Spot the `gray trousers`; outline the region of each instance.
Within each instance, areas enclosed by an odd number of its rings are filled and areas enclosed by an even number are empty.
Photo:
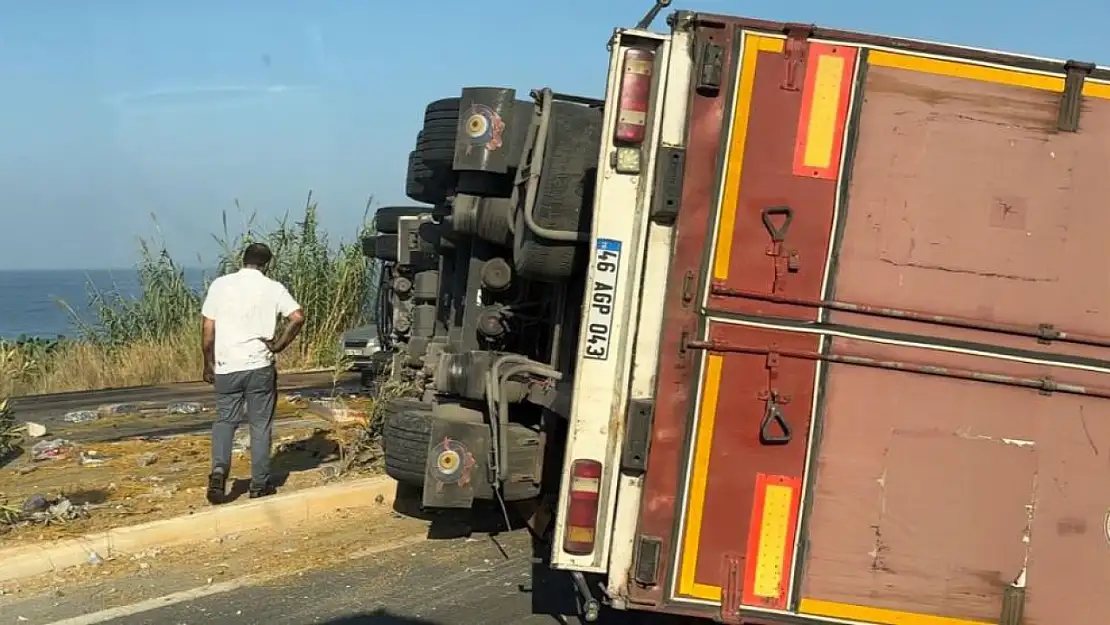
[[[216,375],[214,385],[217,398],[217,416],[212,428],[211,457],[213,471],[222,470],[225,475],[229,475],[235,433],[244,415],[248,423],[250,437],[252,485],[263,486],[268,482],[270,475],[272,428],[276,402],[277,376],[275,366],[257,369]]]

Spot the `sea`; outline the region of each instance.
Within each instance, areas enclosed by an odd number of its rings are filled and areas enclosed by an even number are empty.
[[[60,336],[75,337],[79,335],[79,324],[75,323],[75,317],[87,324],[95,324],[95,316],[91,313],[89,293],[96,291],[118,293],[126,297],[135,297],[141,292],[137,271],[128,269],[116,270],[97,270],[54,270],[0,271],[0,338],[9,340],[24,337],[56,338]],[[201,269],[185,269],[186,280],[199,291],[214,271]]]

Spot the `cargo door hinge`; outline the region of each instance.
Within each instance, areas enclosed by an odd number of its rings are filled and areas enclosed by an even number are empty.
[[[726,552],[723,556],[722,569],[723,582],[721,592],[720,620],[722,623],[739,625],[742,621],[740,612],[741,608],[743,591],[742,589],[744,572],[743,559],[739,554]]]
[[[683,306],[688,307],[693,301],[695,295],[694,291],[696,284],[696,277],[693,270],[688,270],[683,277],[682,298]]]
[[[658,585],[661,577],[659,573],[663,543],[660,537],[639,534],[635,551],[634,579],[636,583],[644,587],[652,587]]]
[[[670,146],[662,146],[657,153],[655,190],[650,211],[651,219],[656,223],[664,225],[673,225],[679,213],[682,197],[685,160],[685,152],[683,148]]]
[[[1061,97],[1057,122],[1057,129],[1062,132],[1078,132],[1082,100],[1082,93],[1086,78],[1092,73],[1096,66],[1092,63],[1070,60],[1065,63],[1065,76],[1064,91]]]
[[[1056,329],[1053,324],[1043,323],[1038,325],[1037,330],[1037,340],[1039,343],[1047,345],[1052,343],[1052,341],[1060,339],[1062,333]]]
[[[646,472],[652,432],[653,416],[653,400],[650,398],[630,400],[626,420],[626,430],[621,459],[621,469],[624,474],[635,477],[641,476]]]
[[[1026,590],[1024,586],[1009,585],[1004,590],[1001,615],[999,621],[999,625],[1021,625],[1024,621],[1024,611],[1026,599]]]
[[[786,60],[785,78],[781,88],[790,91],[800,91],[804,82],[805,73],[804,68],[805,61],[808,50],[808,40],[812,35],[815,27],[811,24],[788,24],[785,28],[786,40],[784,46],[784,53]]]
[[[698,94],[707,97],[715,97],[719,95],[723,78],[724,66],[724,48],[710,40],[706,39],[701,42],[697,68],[697,82],[696,89]]]

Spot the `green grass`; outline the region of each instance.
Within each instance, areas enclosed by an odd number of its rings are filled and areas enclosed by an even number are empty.
[[[94,315],[89,324],[78,323],[75,339],[0,342],[0,397],[23,394],[164,383],[200,379],[202,363],[200,348],[200,310],[204,293],[189,286],[182,264],[171,256],[162,240],[141,240],[137,265],[140,286],[137,296],[128,296],[114,289],[90,289],[88,295]],[[333,243],[319,225],[317,207],[310,194],[297,219],[287,217],[267,227],[258,225],[254,215],[247,217],[241,232],[230,233],[225,211],[221,234],[214,235],[221,248],[216,275],[238,269],[243,248],[256,241],[268,243],[275,255],[268,275],[284,283],[304,309],[306,322],[300,338],[279,358],[279,366],[285,370],[336,365],[340,359],[337,339],[343,331],[368,322],[376,287],[375,268],[363,255],[359,238],[369,231],[370,202],[361,223],[352,224],[350,234]]]
[[[6,459],[9,454],[14,450],[19,443],[22,437],[17,430],[18,425],[16,421],[7,399],[0,398],[0,462]]]

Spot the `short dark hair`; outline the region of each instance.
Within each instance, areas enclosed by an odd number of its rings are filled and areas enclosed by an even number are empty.
[[[263,243],[252,243],[246,247],[243,253],[242,262],[244,266],[264,267],[272,260],[272,253],[269,247]]]

